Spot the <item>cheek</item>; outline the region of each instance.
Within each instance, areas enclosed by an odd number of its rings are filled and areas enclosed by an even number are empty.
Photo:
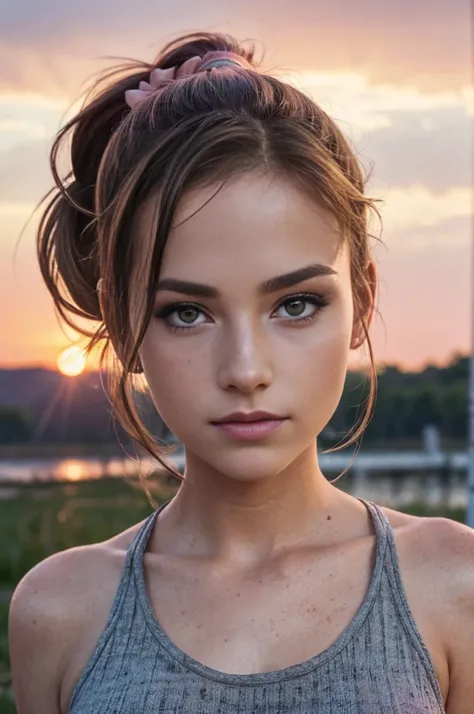
[[[202,360],[194,355],[185,354],[183,349],[176,349],[176,343],[172,350],[170,344],[163,339],[158,346],[156,337],[146,336],[140,350],[140,356],[145,375],[156,409],[172,431],[174,431],[174,424],[192,419],[195,411],[201,402],[201,387],[203,380],[202,370],[205,366]],[[174,338],[175,343],[180,341]]]
[[[305,405],[305,411],[309,414],[311,419],[317,421],[316,427],[322,430],[333,415],[341,398],[345,383],[350,352],[350,346],[352,329],[350,319],[345,319],[343,315],[339,315],[340,320],[329,320],[314,333],[315,339],[306,344],[306,349],[300,350],[294,366],[293,377],[297,389],[300,403]]]
[[[347,329],[341,320],[341,323],[333,322],[319,332],[317,340],[312,349],[308,351],[308,358],[313,361],[314,366],[319,378],[329,384],[340,378],[341,372],[345,372],[347,366],[350,353],[351,330]]]

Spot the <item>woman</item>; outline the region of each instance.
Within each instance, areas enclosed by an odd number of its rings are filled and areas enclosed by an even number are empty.
[[[160,449],[141,424],[131,393],[134,375],[143,373],[158,411],[185,448],[186,470],[177,495],[139,524],[107,541],[57,553],[34,567],[17,586],[10,608],[10,641],[14,688],[19,714],[244,713],[471,714],[474,710],[474,541],[471,529],[446,519],[419,519],[352,497],[327,480],[319,469],[316,439],[333,415],[342,393],[350,352],[366,342],[377,291],[366,221],[375,201],[364,195],[364,181],[356,157],[334,122],[307,95],[258,69],[253,53],[228,36],[200,33],[182,37],[164,48],[153,65],[139,64],[98,91],[59,135],[52,153],[53,168],[59,145],[72,128],[72,182],[60,186],[44,213],[37,237],[41,271],[62,317],[71,320],[72,314],[98,321],[89,346],[103,339],[112,347],[120,368],[110,386],[116,413],[135,440],[161,461]],[[374,402],[375,367],[368,413],[348,443],[360,438]]]

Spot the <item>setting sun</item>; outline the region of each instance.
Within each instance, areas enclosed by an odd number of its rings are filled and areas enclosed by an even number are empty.
[[[57,359],[57,369],[63,374],[69,376],[76,376],[83,372],[86,362],[86,358],[82,349],[76,346],[71,346],[61,352]]]

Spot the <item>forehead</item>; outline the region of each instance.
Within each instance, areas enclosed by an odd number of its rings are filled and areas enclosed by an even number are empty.
[[[321,263],[335,268],[339,272],[347,264],[345,247],[342,243],[336,218],[289,181],[277,176],[272,177],[250,174],[228,182],[221,189],[216,185],[195,189],[184,195],[179,205],[163,256],[160,277],[175,277],[205,281],[212,285],[228,285],[236,281],[258,280],[291,271],[312,263]]]

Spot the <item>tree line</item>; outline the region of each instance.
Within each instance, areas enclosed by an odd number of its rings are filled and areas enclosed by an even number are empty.
[[[364,443],[420,438],[423,428],[428,424],[436,426],[443,437],[448,440],[466,440],[468,427],[468,401],[469,357],[457,355],[444,367],[428,366],[420,372],[405,372],[396,366],[391,365],[378,369],[378,384],[375,411],[364,435]],[[353,426],[362,415],[369,391],[369,383],[366,375],[349,371],[341,401],[323,436],[328,444],[337,443]]]
[[[390,365],[379,368],[377,398],[375,410],[364,436],[364,443],[370,444],[379,441],[387,442],[406,439],[419,439],[424,427],[429,424],[437,426],[442,437],[449,440],[463,441],[467,439],[468,419],[468,399],[469,357],[457,355],[444,367],[428,366],[420,372],[404,372],[399,367]],[[80,409],[71,404],[71,413],[75,416],[66,421],[61,414],[51,416],[51,427],[44,437],[49,443],[60,442],[110,442],[114,440],[114,431],[111,427],[110,405],[104,397],[103,430],[98,415],[98,404],[91,404],[84,393],[80,398]],[[326,448],[340,442],[361,417],[369,391],[369,384],[366,374],[348,371],[344,391],[336,412],[321,436],[322,445]],[[35,438],[38,416],[24,407],[9,405],[0,407],[0,444],[30,443]],[[166,429],[150,402],[142,393],[139,398],[143,420],[152,433],[161,437],[166,435]],[[121,434],[120,426],[116,424],[116,431]]]

